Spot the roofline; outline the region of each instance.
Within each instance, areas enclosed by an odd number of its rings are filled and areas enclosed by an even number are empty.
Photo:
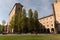
[[[15,3],[15,4],[12,9],[9,14],[10,16],[10,14],[14,8],[15,6],[15,5],[19,4],[23,7],[24,6],[20,4],[22,3]]]
[[[38,20],[43,19],[54,15],[52,14],[49,15],[38,19]]]

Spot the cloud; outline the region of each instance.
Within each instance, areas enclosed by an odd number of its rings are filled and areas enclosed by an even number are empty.
[[[26,0],[22,1],[22,3],[26,9],[28,13],[28,9],[32,8],[33,10],[37,10],[39,14],[39,18],[43,16],[44,16],[48,15],[52,13],[52,9],[50,0]]]
[[[9,7],[11,10],[11,7],[14,7],[10,5],[14,5],[16,2],[20,2],[24,7],[27,11],[28,14],[28,10],[31,8],[34,12],[34,10],[37,10],[39,14],[39,18],[43,16],[47,16],[45,15],[49,14],[47,15],[51,14],[52,10],[52,9],[51,5],[50,0],[6,0],[6,3]]]
[[[39,18],[40,17],[46,16],[52,13],[52,8],[51,4],[49,0],[41,0],[41,5],[39,13],[40,13],[39,16],[40,14]],[[39,9],[38,8],[38,10],[39,10]]]
[[[6,20],[6,23],[8,21],[8,17],[9,13],[11,10],[13,6],[17,1],[13,0],[0,0],[0,22],[1,24],[2,20]]]
[[[24,7],[27,11],[27,13],[29,9],[32,8],[33,12],[35,10],[37,10],[39,14],[39,18],[43,16],[44,16],[48,15],[52,13],[52,9],[51,4],[52,0],[51,1],[50,3],[50,0],[0,0],[0,20],[1,18],[0,22],[1,24],[1,22],[4,18],[7,22],[8,21],[8,17],[9,13],[14,5],[15,3],[20,2]]]

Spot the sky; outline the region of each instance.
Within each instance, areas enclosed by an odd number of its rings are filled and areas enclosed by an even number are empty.
[[[15,3],[21,3],[24,7],[25,8],[27,13],[29,12],[27,11],[31,8],[33,11],[36,10],[38,11],[38,18],[40,18],[44,16],[46,16],[52,14],[52,8],[51,4],[53,3],[53,0],[0,0],[0,24],[2,24],[2,20],[5,20],[7,25],[8,19],[9,14]]]

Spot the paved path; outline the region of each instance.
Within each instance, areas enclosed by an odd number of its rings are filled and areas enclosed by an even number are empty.
[[[1,36],[21,36],[26,35],[24,36],[29,35],[51,35],[49,34],[3,34],[5,35],[1,34],[0,35]]]

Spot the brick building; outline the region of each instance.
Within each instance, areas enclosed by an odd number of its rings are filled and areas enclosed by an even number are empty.
[[[52,2],[52,7],[53,11],[51,15],[46,16],[39,19],[39,22],[45,27],[41,29],[44,31],[45,31],[45,30],[51,33],[54,32],[52,33],[56,33],[60,32],[60,0],[54,0],[53,4]],[[9,17],[8,24],[9,26],[10,24],[11,19],[12,21],[13,15],[15,15],[17,11],[22,12],[22,10],[23,6],[19,3],[16,3],[9,14],[9,15],[8,19]],[[7,28],[7,32],[13,32],[13,29],[9,29],[11,28],[8,26]],[[44,28],[45,28],[45,29],[44,30]]]
[[[17,12],[21,13],[22,11],[23,6],[19,3],[16,3],[13,7],[9,14],[8,21],[7,33],[8,32],[13,32],[14,29],[10,29],[12,28],[10,26],[9,28],[10,22],[13,18],[14,14],[15,15],[19,16],[17,15],[18,13]]]
[[[40,18],[39,21],[43,26],[45,26],[46,29],[50,29],[49,30],[50,33],[54,32],[55,33],[59,33],[60,31],[60,0],[54,0],[54,4],[53,2],[52,5],[53,10],[52,14],[45,17]],[[43,28],[43,30],[44,30],[44,29]]]

